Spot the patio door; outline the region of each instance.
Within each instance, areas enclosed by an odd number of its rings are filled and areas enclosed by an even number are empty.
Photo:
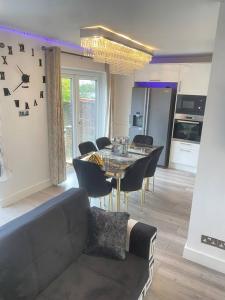
[[[78,106],[77,108],[78,116],[77,121],[78,119],[78,143],[89,141],[95,142],[96,138],[97,126],[97,113],[98,83],[97,79],[89,77],[80,77],[78,80],[78,90],[77,101]]]
[[[89,141],[95,142],[96,138],[101,135],[104,135],[104,120],[103,116],[105,115],[104,110],[105,109],[103,88],[104,82],[100,76],[92,74],[77,73],[71,74],[63,72],[62,79],[62,97],[64,112],[64,130],[66,154],[66,159],[67,163],[71,163],[73,158],[79,155],[78,145],[82,142]]]

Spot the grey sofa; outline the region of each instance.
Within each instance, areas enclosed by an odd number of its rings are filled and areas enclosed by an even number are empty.
[[[151,283],[153,266],[153,247],[156,234],[156,228],[130,220],[128,231],[129,240],[128,242],[129,252],[125,261],[121,261],[102,257],[88,256],[83,253],[87,235],[87,210],[90,205],[85,191],[81,189],[72,189],[52,199],[35,209],[5,225],[0,228],[0,300],[96,300],[133,300],[142,299]]]

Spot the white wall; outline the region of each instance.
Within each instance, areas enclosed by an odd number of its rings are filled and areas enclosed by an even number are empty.
[[[26,39],[18,35],[1,32],[1,42],[5,42],[6,48],[0,48],[0,55],[7,55],[8,65],[3,65],[1,59],[0,64],[1,71],[5,71],[6,80],[0,80],[0,104],[2,123],[3,138],[8,164],[12,174],[6,182],[0,182],[0,205],[5,205],[15,201],[47,186],[50,184],[49,179],[48,145],[47,132],[46,98],[40,100],[40,91],[43,90],[45,95],[45,85],[42,81],[42,76],[45,75],[44,66],[44,54],[39,43],[33,40]],[[24,73],[30,74],[30,83],[27,89],[21,87],[12,94],[12,90],[21,82],[21,74],[17,67],[18,64]],[[18,113],[19,109],[15,107],[14,100],[20,100],[20,109],[23,110],[25,101],[29,103],[30,107],[30,116],[26,117],[19,117]],[[4,87],[11,89],[11,96],[5,97],[3,91]],[[19,43],[25,44],[25,53],[19,52]],[[13,55],[8,55],[7,45],[13,46]],[[43,66],[39,68],[39,58],[42,58]],[[38,103],[37,107],[32,106],[35,98]],[[31,48],[34,48],[35,56],[31,56]]]
[[[134,80],[133,76],[132,76],[113,75],[114,81],[114,108],[113,129],[113,135],[116,136],[128,136],[129,128],[129,118],[131,106],[132,89],[134,81]]]
[[[188,238],[184,253],[184,257],[225,273],[225,251],[211,246],[205,245],[200,242],[202,234],[214,237],[218,239],[225,240],[225,136],[224,132],[225,126],[224,118],[225,108],[225,81],[224,77],[225,63],[225,4],[223,3],[221,7],[212,66],[211,77],[209,87],[202,138],[201,144],[198,170],[193,199]]]
[[[93,61],[92,59],[76,56],[68,54],[62,53],[61,58],[61,62],[62,68],[81,70],[93,71],[98,72],[96,71],[105,72],[105,64],[98,63]]]

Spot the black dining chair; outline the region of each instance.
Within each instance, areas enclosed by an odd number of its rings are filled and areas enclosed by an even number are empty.
[[[81,143],[80,143],[78,147],[79,147],[79,152],[80,150],[81,155],[87,154],[94,151],[97,151],[97,149],[93,142],[89,141]]]
[[[141,192],[141,206],[142,206],[145,199],[145,192],[143,188],[142,189],[143,183],[143,181],[149,161],[149,156],[147,156],[136,161],[125,170],[125,174],[123,178],[121,180],[120,186],[120,190],[124,192],[124,195],[126,203],[127,208],[128,210],[128,193],[140,190]],[[117,180],[113,178],[111,182],[114,189],[117,189]]]
[[[102,138],[98,138],[96,141],[97,146],[99,150],[103,149],[107,146],[111,145],[111,142],[109,138],[107,137],[100,137]]]
[[[144,135],[136,135],[133,140],[133,144],[142,146],[152,146],[153,144],[153,138],[152,136]]]
[[[160,146],[153,150],[149,155],[150,160],[144,176],[145,180],[146,178],[145,186],[148,187],[149,185],[149,178],[152,178],[153,182],[153,191],[154,193],[155,177],[155,173],[158,162],[161,154],[163,150],[164,146]]]
[[[81,160],[80,158],[77,158],[73,159],[73,164],[75,171],[76,172],[79,185],[80,188],[84,188],[87,192],[89,197],[92,198],[100,198],[109,195],[109,207],[112,207],[112,197],[111,199],[112,186],[111,182],[107,181],[105,176],[105,172],[100,168],[100,166],[94,163],[87,161]],[[100,200],[100,205],[101,203],[101,198]]]

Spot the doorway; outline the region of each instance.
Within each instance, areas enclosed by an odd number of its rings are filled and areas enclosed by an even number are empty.
[[[96,138],[104,135],[105,127],[106,103],[105,91],[106,85],[104,74],[100,74],[92,72],[70,71],[63,70],[62,75],[62,96],[64,116],[64,132],[65,142],[66,162],[71,165],[73,158],[79,155],[78,147],[79,143],[87,141],[95,142]]]

